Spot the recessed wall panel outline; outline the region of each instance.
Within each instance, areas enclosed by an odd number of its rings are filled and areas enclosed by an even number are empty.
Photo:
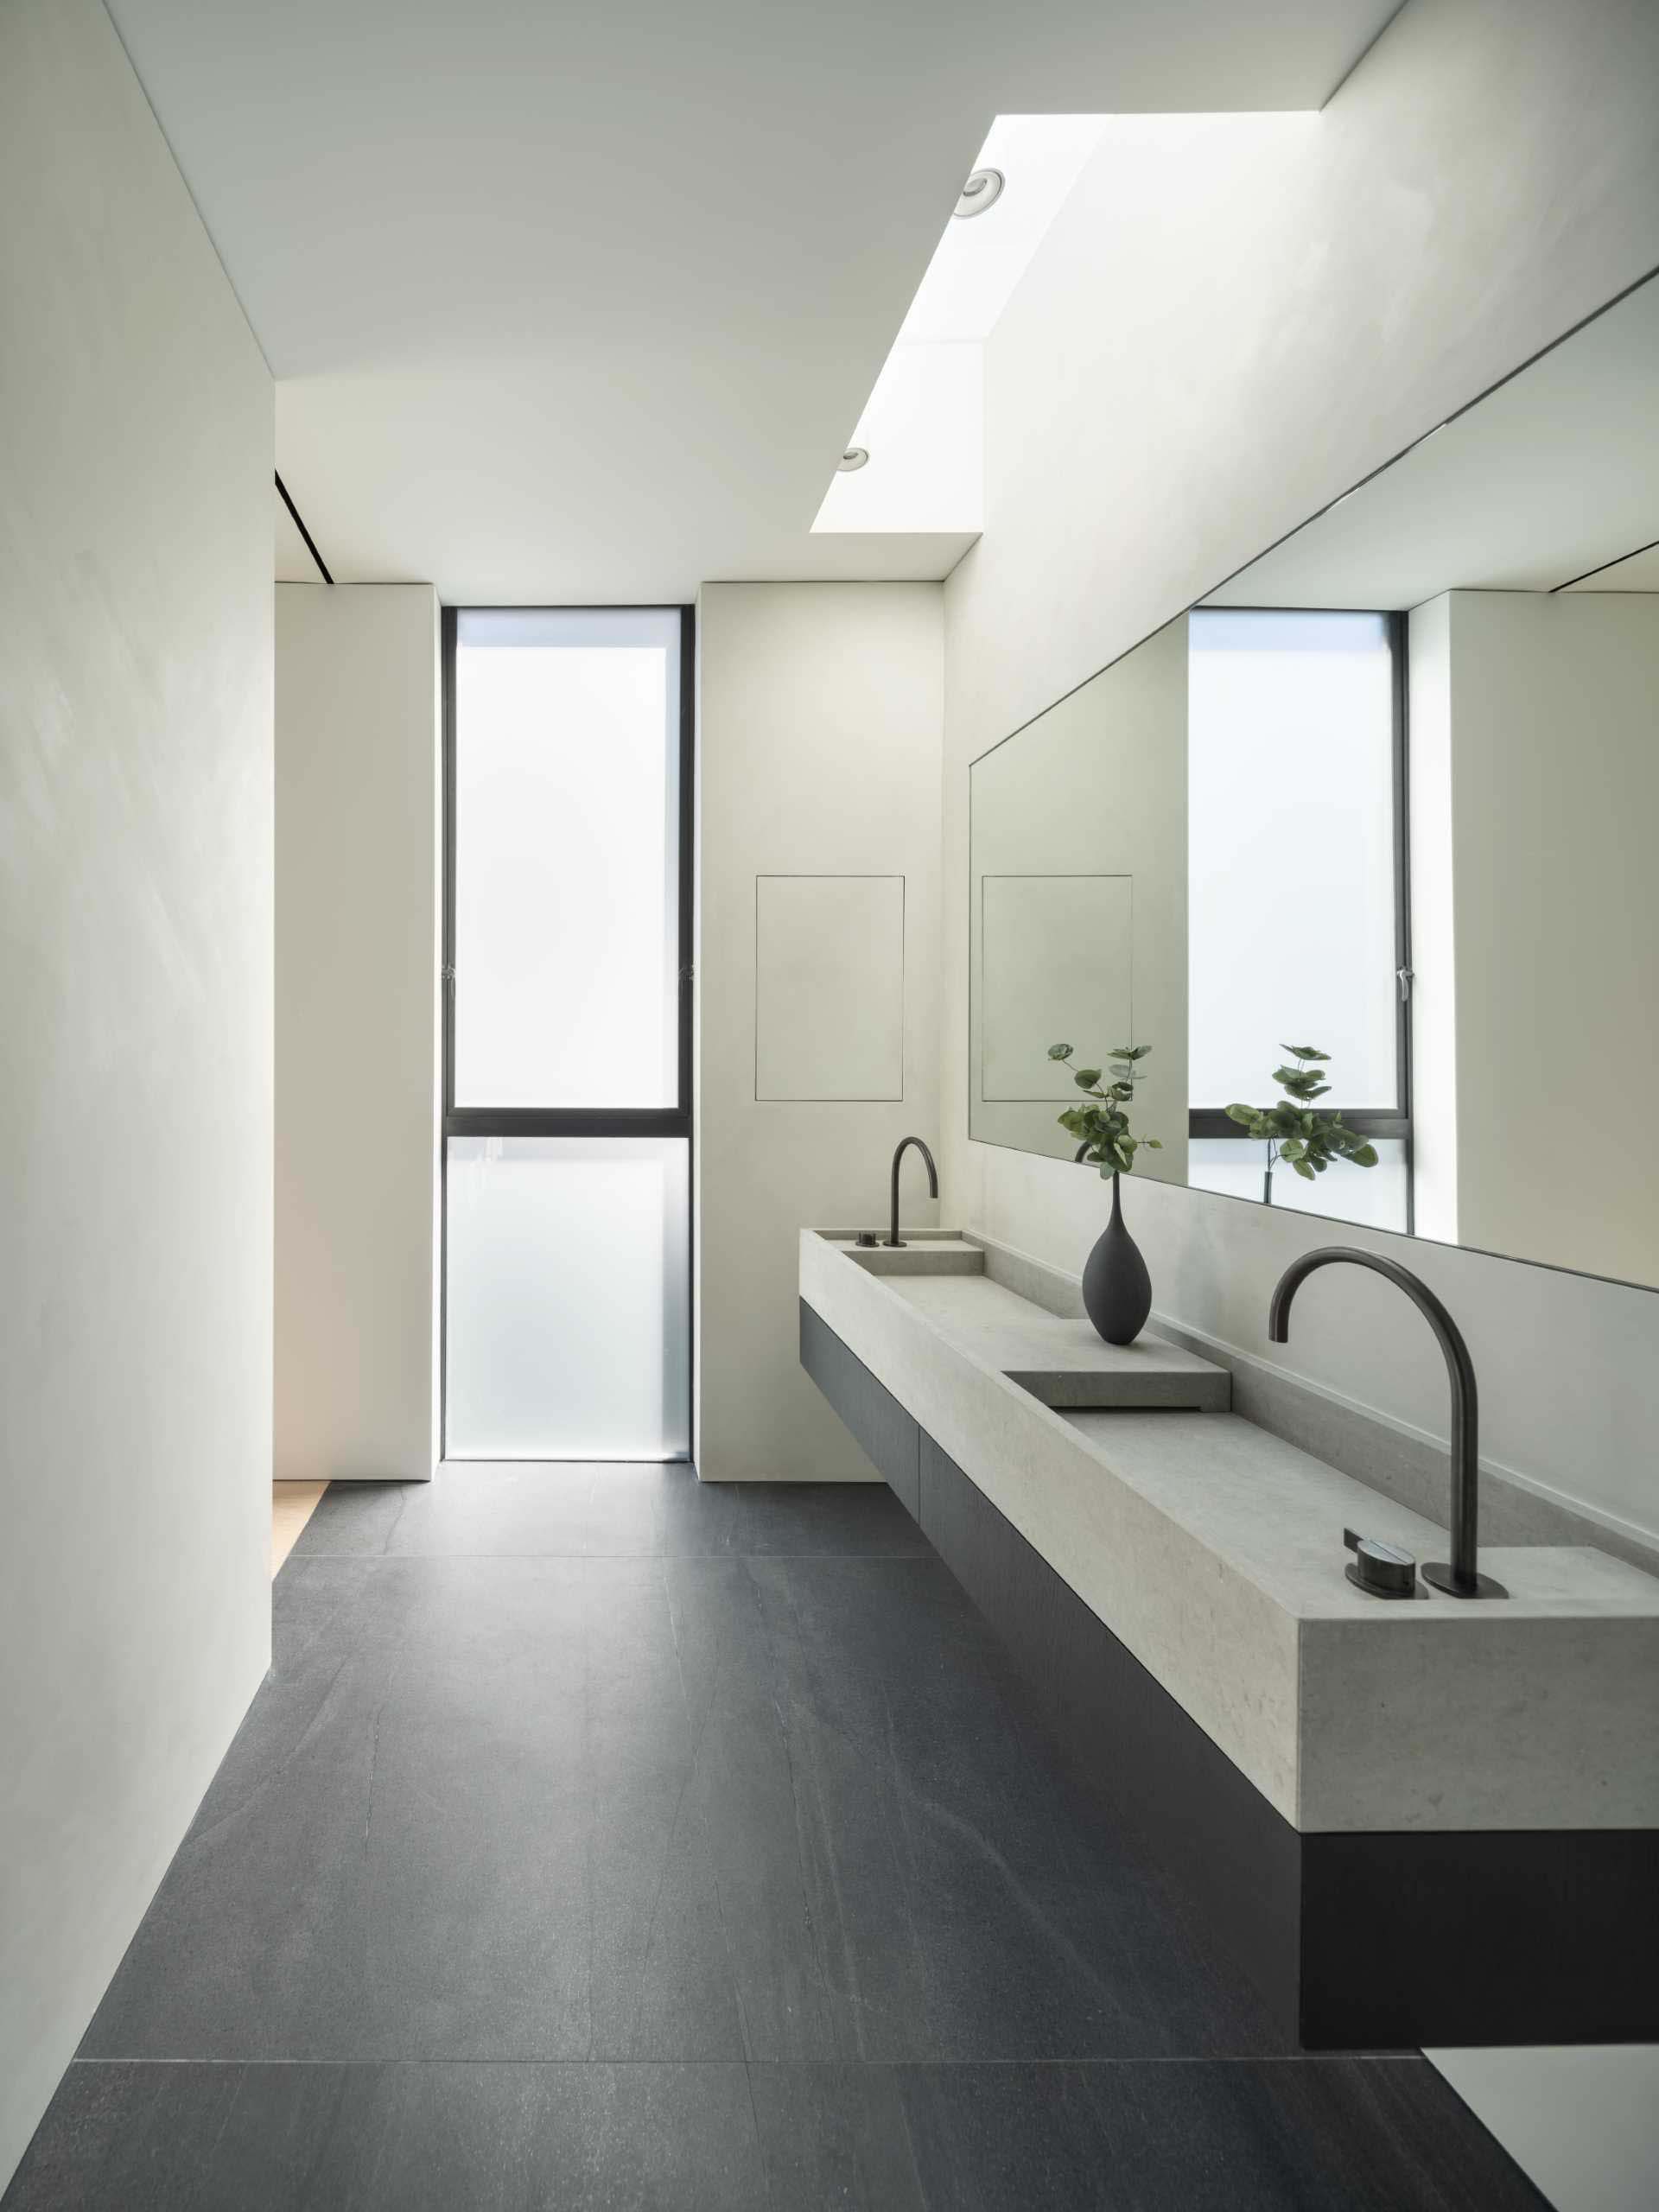
[[[1075,1103],[1072,1071],[1047,1060],[1048,1046],[1061,1039],[1075,1042],[1081,1056],[1108,1052],[1117,1036],[1133,1042],[1134,876],[1127,872],[1090,874],[988,874],[979,879],[982,1012],[979,1026],[979,1096],[985,1102],[1016,1103]]]
[[[754,1096],[757,1103],[874,1103],[903,1100],[904,1088],[906,878],[899,874],[758,874],[755,880]]]

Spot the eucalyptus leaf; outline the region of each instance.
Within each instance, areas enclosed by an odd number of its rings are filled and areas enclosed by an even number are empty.
[[[1280,1065],[1272,1074],[1287,1096],[1267,1109],[1253,1109],[1241,1104],[1229,1105],[1226,1114],[1251,1135],[1268,1142],[1269,1172],[1276,1156],[1306,1180],[1324,1173],[1334,1159],[1344,1159],[1364,1169],[1378,1164],[1376,1147],[1343,1123],[1340,1113],[1318,1108],[1314,1102],[1329,1094],[1332,1085],[1321,1079],[1318,1065],[1328,1064],[1330,1056],[1314,1046],[1284,1044],[1280,1049],[1302,1065]]]
[[[1072,1070],[1076,1087],[1090,1095],[1090,1103],[1066,1109],[1056,1116],[1058,1126],[1087,1144],[1090,1161],[1098,1164],[1102,1174],[1132,1172],[1135,1152],[1141,1141],[1131,1134],[1128,1110],[1133,1104],[1139,1064],[1150,1052],[1149,1046],[1115,1046],[1109,1059],[1113,1079],[1103,1090],[1103,1069],[1094,1066]],[[1068,1043],[1058,1043],[1048,1047],[1049,1060],[1064,1063],[1071,1059],[1074,1048]]]

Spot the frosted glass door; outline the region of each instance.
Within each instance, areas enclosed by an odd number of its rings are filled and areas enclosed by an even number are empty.
[[[683,1140],[454,1138],[448,1152],[448,1454],[468,1459],[544,1458],[654,1461],[684,1457],[689,1449],[688,1144]]]

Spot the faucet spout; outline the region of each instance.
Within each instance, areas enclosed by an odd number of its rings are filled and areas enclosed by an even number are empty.
[[[931,1196],[937,1199],[939,1187],[936,1166],[929,1147],[920,1137],[910,1135],[900,1141],[893,1154],[891,1175],[891,1212],[890,1234],[885,1243],[890,1248],[901,1249],[905,1241],[899,1236],[899,1170],[904,1154],[908,1147],[913,1147],[919,1151],[927,1170]]]
[[[1463,1335],[1441,1300],[1419,1277],[1399,1263],[1355,1248],[1329,1247],[1306,1253],[1287,1268],[1271,1295],[1268,1334],[1274,1344],[1288,1342],[1290,1310],[1300,1285],[1317,1269],[1338,1262],[1363,1267],[1382,1274],[1402,1289],[1429,1321],[1444,1355],[1451,1392],[1451,1562],[1425,1565],[1422,1578],[1440,1590],[1460,1598],[1501,1598],[1509,1594],[1502,1586],[1478,1571],[1478,1401],[1473,1365]]]

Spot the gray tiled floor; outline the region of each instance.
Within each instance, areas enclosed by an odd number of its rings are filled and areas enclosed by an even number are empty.
[[[105,1999],[5,2205],[21,2207],[698,2207],[1007,2208],[1511,2208],[1541,2202],[1421,2060],[1297,2060],[1278,2050],[1253,1998],[1157,1875],[1126,1853],[1050,1754],[990,1632],[890,1495],[878,1487],[699,1487],[686,1469],[452,1468],[420,1490],[331,1490],[276,1583],[276,1662]]]

